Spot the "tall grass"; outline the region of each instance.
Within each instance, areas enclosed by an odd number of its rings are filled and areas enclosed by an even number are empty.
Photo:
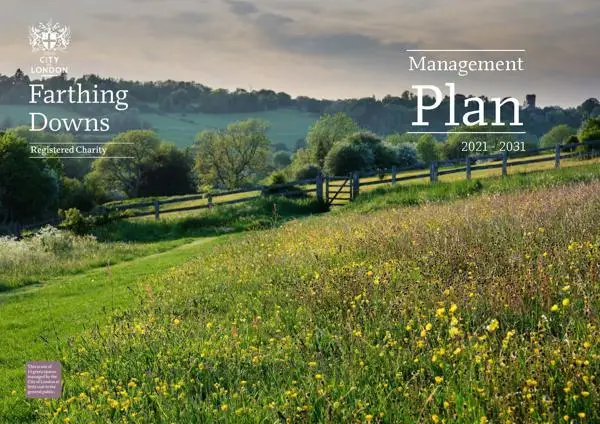
[[[63,347],[58,354],[65,367],[65,396],[58,401],[30,401],[42,420],[81,422],[387,422],[391,423],[440,422],[480,423],[495,422],[600,422],[600,396],[597,379],[600,371],[600,182],[592,182],[509,195],[484,195],[464,201],[383,210],[367,214],[357,212],[292,222],[279,229],[249,234],[233,243],[220,246],[155,281],[140,282],[138,294],[141,305],[115,318],[110,326],[96,330]]]
[[[265,229],[274,227],[291,218],[323,212],[327,209],[318,203],[314,198],[298,199],[290,199],[282,197],[261,197],[241,204],[224,206],[218,206],[193,212],[177,213],[163,213],[158,222],[153,217],[141,219],[137,218],[119,221],[96,229],[94,233],[100,240],[117,241],[150,241],[174,239],[190,236],[208,236],[240,231]]]
[[[366,212],[394,206],[412,206],[430,202],[450,201],[484,193],[493,194],[509,193],[521,190],[546,188],[559,186],[572,182],[579,182],[592,181],[600,179],[600,165],[590,165],[516,174],[505,177],[491,177],[479,179],[445,182],[417,184],[409,184],[383,187],[362,193],[348,208],[358,211]]]
[[[99,243],[94,236],[76,236],[66,231],[59,230],[51,226],[47,226],[31,236],[22,240],[6,237],[0,237],[0,292],[32,284],[43,283],[56,276],[68,274],[76,274],[87,269],[103,266],[166,250],[185,241],[150,245],[122,243]]]

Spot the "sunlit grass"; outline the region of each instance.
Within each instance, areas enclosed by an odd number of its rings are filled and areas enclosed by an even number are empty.
[[[600,396],[596,379],[600,370],[600,332],[598,318],[600,292],[600,182],[595,181],[504,195],[485,195],[452,203],[425,204],[419,207],[387,209],[370,213],[354,212],[292,222],[279,229],[254,233],[199,255],[197,259],[160,276],[160,281],[142,281],[136,290],[137,306],[116,317],[109,327],[97,329],[59,350],[66,377],[65,396],[59,401],[31,401],[43,419],[78,422],[409,422],[596,422],[600,420]]]

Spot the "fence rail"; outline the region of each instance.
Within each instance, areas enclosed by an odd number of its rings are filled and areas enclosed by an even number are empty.
[[[361,173],[355,173],[345,176],[327,176],[319,175],[314,178],[267,186],[253,186],[229,191],[179,196],[163,200],[157,200],[112,206],[106,205],[100,209],[100,213],[114,211],[135,211],[124,216],[133,218],[153,216],[158,220],[162,214],[208,209],[217,206],[243,203],[266,195],[283,196],[314,195],[319,201],[330,206],[344,204],[355,199],[360,192],[360,188],[423,179],[428,178],[431,183],[437,182],[440,176],[464,173],[466,180],[472,179],[472,172],[493,169],[502,169],[502,176],[507,176],[509,167],[553,161],[555,168],[559,168],[563,159],[590,156],[590,152],[574,152],[573,150],[582,146],[600,146],[600,140],[552,147],[536,149],[524,152],[504,152],[488,155],[471,156],[461,159],[433,162],[428,169],[422,165]],[[25,225],[14,224],[6,227],[18,236],[26,229],[36,229],[48,224],[53,225],[60,223],[58,217],[41,223]],[[195,201],[206,200],[202,204],[198,204],[169,208],[164,206]],[[553,152],[553,155],[536,156],[546,152]],[[410,175],[401,175],[412,171],[418,172]],[[234,198],[245,194],[248,196]],[[372,179],[377,176],[381,178]]]

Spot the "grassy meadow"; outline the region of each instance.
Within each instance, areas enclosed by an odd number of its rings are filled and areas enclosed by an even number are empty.
[[[401,187],[366,194],[350,207],[340,208],[333,214],[288,222],[279,227],[186,244],[160,254],[73,276],[63,276],[37,289],[0,298],[0,328],[8,343],[0,360],[7,371],[0,381],[5,400],[0,411],[1,422],[289,422],[436,423],[463,422],[599,422],[600,398],[597,380],[600,369],[600,289],[600,180],[595,166],[555,170],[551,172],[504,178],[505,183],[482,182],[476,196],[460,190],[446,198],[424,195],[417,203],[403,202]],[[23,363],[32,357],[62,360],[65,379],[64,397],[59,400],[23,400]],[[24,354],[17,351],[21,340],[35,341]]]

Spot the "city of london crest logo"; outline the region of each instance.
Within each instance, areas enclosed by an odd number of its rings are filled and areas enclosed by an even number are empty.
[[[50,20],[46,23],[41,22],[36,26],[31,26],[29,29],[29,40],[33,52],[41,51],[45,53],[52,53],[60,51],[65,51],[69,45],[71,36],[69,27],[61,25]]]

